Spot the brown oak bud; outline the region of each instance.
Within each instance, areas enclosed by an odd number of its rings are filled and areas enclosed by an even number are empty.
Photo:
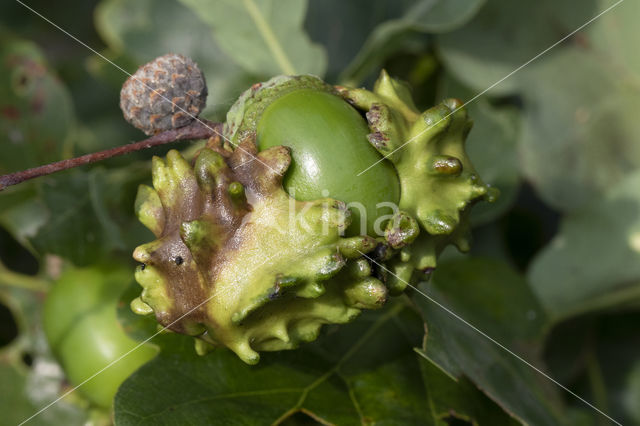
[[[189,58],[176,54],[166,54],[142,66],[124,83],[120,95],[120,107],[126,120],[149,135],[185,126],[192,122],[200,113],[206,104],[207,88],[204,76],[194,61]]]

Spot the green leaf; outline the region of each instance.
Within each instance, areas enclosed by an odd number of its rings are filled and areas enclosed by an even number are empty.
[[[640,336],[637,331],[640,324],[640,311],[629,311],[619,310],[585,315],[563,322],[555,327],[546,342],[545,356],[553,370],[555,377],[621,424],[637,424],[638,404],[639,399],[637,385],[637,375],[640,368]],[[567,401],[574,411],[581,410],[583,416],[591,416],[591,422],[575,422],[571,424],[609,424],[604,417],[594,417],[594,411],[581,402],[568,396]]]
[[[130,167],[108,171],[101,168],[95,168],[87,173],[76,170],[43,180],[41,188],[41,198],[48,214],[48,219],[29,240],[39,253],[53,253],[70,260],[77,265],[87,265],[114,251],[128,251],[136,242],[144,240],[145,231],[137,222],[131,213],[137,185],[148,177],[148,164],[134,164]]]
[[[211,35],[211,29],[190,8],[175,0],[140,0],[133,3],[122,0],[103,0],[96,9],[96,29],[109,46],[108,57],[131,74],[137,67],[159,56],[173,52],[191,57],[199,66],[205,76],[209,90],[208,105],[202,115],[223,118],[226,111],[240,93],[255,80],[234,63],[230,56],[224,53]],[[99,57],[94,57],[90,63],[90,71],[119,88],[128,76]],[[99,135],[104,135],[105,128]]]
[[[606,57],[605,61],[627,74],[635,74],[636,84],[640,71],[640,59],[637,48],[637,41],[639,34],[639,29],[635,17],[640,14],[640,3],[626,0],[609,13],[603,15],[588,28],[589,38],[598,53]],[[598,9],[603,10],[615,3],[609,0],[598,0]]]
[[[483,393],[478,387],[465,377],[456,379],[448,375],[436,365],[419,353],[419,359],[423,378],[427,391],[428,400],[434,419],[441,420],[450,416],[479,425],[516,425],[521,424],[511,417]]]
[[[453,377],[458,378],[465,376],[512,416],[527,424],[564,424],[558,402],[559,396],[553,384],[530,367],[460,320],[420,294],[413,296],[427,325],[424,350],[419,353]],[[521,277],[500,261],[474,258],[466,258],[440,263],[430,283],[419,286],[427,295],[532,364],[544,369],[536,355],[546,321],[545,315],[535,297]]]
[[[438,36],[439,51],[449,72],[474,90],[483,91],[585,23],[597,13],[597,0],[545,0],[534,2],[517,2],[510,0],[488,0],[486,4],[468,24],[456,31]],[[517,76],[506,80],[491,90],[492,94],[513,92],[518,86]]]
[[[422,7],[418,6],[415,12],[421,15],[411,17],[421,31],[437,34],[440,33],[445,33],[459,28],[465,24],[477,14],[487,0],[440,0],[432,1],[421,0]]]
[[[575,210],[589,200],[605,192],[609,187],[640,166],[640,149],[636,142],[640,136],[640,127],[633,111],[640,108],[637,64],[625,57],[630,49],[628,40],[635,39],[635,25],[625,25],[623,15],[632,15],[636,7],[630,3],[611,10],[561,45],[556,46],[491,90],[490,94],[522,93],[524,104],[524,116],[520,152],[521,166],[525,176],[532,182],[542,199],[556,209],[567,211]],[[571,0],[519,4],[502,0],[491,0],[470,24],[458,31],[439,37],[440,51],[449,72],[478,91],[485,90],[523,65],[604,10],[613,5],[614,1],[599,1],[579,2]]]
[[[44,405],[41,401],[42,394],[47,392],[51,387],[51,379],[30,374],[25,367],[7,364],[0,359],[0,410],[3,424],[19,424],[37,412]],[[49,425],[53,424],[78,425],[84,425],[87,417],[81,410],[65,402],[61,402],[52,406],[41,414],[29,421],[29,425]],[[40,380],[39,385],[44,386],[38,390],[34,389],[29,383],[30,379]],[[49,365],[49,371],[57,366]]]
[[[68,259],[79,265],[85,265],[100,257],[103,252],[114,247],[104,245],[100,238],[104,235],[112,243],[118,244],[118,235],[105,235],[97,222],[94,209],[91,203],[91,189],[85,173],[73,172],[59,176],[55,179],[44,182],[43,187],[43,200],[49,213],[49,219],[38,231],[31,242],[39,253],[53,253]],[[94,197],[98,194],[93,191]]]
[[[556,208],[566,211],[572,211],[605,192],[618,181],[640,166],[640,126],[635,113],[640,107],[640,90],[631,86],[620,86],[620,77],[597,56],[578,48],[567,48],[553,54],[523,71],[522,76],[526,112],[521,143],[521,159],[524,173],[535,186],[543,200]],[[580,73],[568,73],[566,69],[580,69]]]
[[[0,175],[49,162],[59,160],[70,151],[71,134],[74,124],[74,115],[70,95],[51,70],[39,48],[31,42],[5,36],[6,40],[0,46],[0,132],[2,139],[0,146]]]
[[[543,304],[555,318],[559,319],[591,310],[612,308],[636,301],[640,298],[640,219],[638,215],[640,208],[640,172],[636,172],[615,187],[603,198],[595,200],[584,208],[569,215],[563,220],[560,232],[553,240],[533,261],[528,276],[534,290]]]
[[[473,208],[471,218],[474,225],[484,224],[493,221],[505,213],[514,204],[521,182],[520,170],[518,166],[518,159],[517,142],[521,118],[519,112],[514,108],[507,107],[499,108],[493,106],[486,100],[479,100],[469,108],[470,115],[475,123],[466,144],[468,154],[483,181],[499,190],[500,194],[496,202],[492,203],[480,203]]]
[[[397,6],[402,12],[402,16],[383,22],[373,30],[357,55],[341,75],[341,80],[351,85],[358,85],[370,73],[392,54],[398,51],[412,35],[419,33],[443,33],[459,27],[468,21],[479,10],[486,0],[422,0],[418,1],[403,2]]]
[[[48,213],[46,207],[40,198],[35,184],[26,182],[20,185],[7,188],[2,191],[2,210],[0,210],[0,225],[18,242],[24,247],[35,253],[29,239],[35,236],[39,229],[48,219]]]
[[[640,419],[639,412],[638,373],[640,369],[640,336],[637,329],[640,324],[640,312],[620,312],[609,315],[602,316],[595,326],[591,337],[597,345],[595,352],[596,360],[601,373],[603,396],[607,399],[603,406],[612,417],[621,423],[627,425],[637,424]]]
[[[624,403],[633,421],[640,424],[640,406],[637,401],[640,401],[640,363],[637,363],[629,375],[624,399]]]
[[[467,106],[470,115],[473,119],[473,126],[466,143],[466,150],[473,164],[483,181],[500,191],[500,195],[495,203],[480,203],[472,209],[472,220],[475,225],[488,223],[505,213],[511,206],[515,200],[521,181],[518,160],[517,142],[519,137],[521,117],[520,111],[512,107],[497,107],[491,104],[487,98],[479,98]],[[455,80],[451,75],[447,74],[441,79],[438,97],[440,99],[454,97],[466,102],[473,98],[475,93]]]
[[[200,18],[210,26],[216,41],[224,52],[243,68],[252,74],[266,76],[282,74],[303,74],[308,73],[322,76],[326,68],[326,53],[321,46],[313,44],[302,28],[306,7],[306,1],[294,0],[251,0],[233,1],[229,0],[214,2],[202,0],[180,0],[191,8]]]
[[[285,419],[295,412],[302,411],[321,422],[345,425],[366,423],[387,424],[429,424],[430,417],[417,361],[410,348],[420,339],[421,326],[416,317],[400,305],[395,305],[383,313],[366,315],[353,324],[329,329],[326,335],[316,343],[296,350],[267,354],[257,366],[247,366],[228,350],[220,349],[201,357],[195,355],[190,339],[180,339],[181,344],[169,343],[160,355],[131,376],[121,387],[115,401],[115,421],[119,425],[210,423],[239,424],[266,424]]]
[[[339,0],[309,0],[305,23],[305,28],[312,40],[324,46],[328,55],[328,65],[325,80],[329,82],[336,82],[339,75],[353,59],[360,49],[370,33],[382,22],[402,16],[407,4],[416,0],[353,0],[349,1]]]
[[[640,138],[640,125],[634,112],[640,107],[640,68],[634,59],[637,55],[629,56],[630,41],[640,35],[635,25],[630,25],[626,20],[638,10],[636,2],[622,4],[604,15],[581,33],[580,44],[559,50],[544,60],[524,70],[521,77],[528,114],[525,122],[522,149],[524,171],[537,188],[544,200],[555,207],[567,211],[572,211],[605,192],[627,175],[640,167],[640,149],[637,142]],[[599,9],[604,10],[611,2],[599,1]],[[565,72],[577,68],[580,72]]]

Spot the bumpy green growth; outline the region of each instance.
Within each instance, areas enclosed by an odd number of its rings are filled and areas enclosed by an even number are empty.
[[[276,147],[258,153],[253,139],[248,138],[234,151],[225,150],[217,141],[210,141],[209,147],[200,153],[193,168],[175,151],[169,151],[166,162],[158,158],[153,161],[153,188],[141,186],[136,204],[139,218],[159,239],[135,249],[134,258],[142,264],[136,271],[136,278],[143,288],[141,296],[132,303],[132,309],[141,314],[154,313],[161,324],[174,331],[199,337],[198,350],[203,352],[208,345],[221,344],[230,348],[247,363],[256,363],[259,359],[258,351],[269,351],[295,348],[299,343],[314,340],[322,324],[347,322],[355,317],[362,308],[378,308],[386,301],[386,288],[361,261],[347,262],[375,249],[376,241],[368,236],[342,238],[340,233],[349,223],[349,212],[342,202],[330,198],[309,202],[296,201],[282,189],[281,178],[291,162],[287,147]]]
[[[258,351],[271,351],[295,348],[299,343],[314,340],[323,324],[348,322],[363,309],[382,307],[389,293],[396,294],[434,268],[438,254],[448,244],[453,243],[461,250],[468,249],[468,210],[479,198],[492,199],[494,195],[479,179],[464,150],[464,141],[472,125],[458,100],[447,100],[421,114],[417,111],[406,88],[383,72],[373,91],[330,86],[313,76],[278,77],[247,90],[229,112],[225,129],[226,142],[212,138],[191,166],[175,151],[170,151],[165,161],[153,158],[153,188],[141,186],[135,208],[141,221],[158,239],[135,249],[134,258],[143,264],[136,270],[136,278],[143,288],[141,296],[132,302],[132,310],[144,315],[154,313],[159,322],[169,329],[197,337],[196,349],[202,354],[215,345],[226,345],[247,363],[259,362]],[[380,200],[398,204],[378,235],[363,235],[344,237],[352,215],[345,203],[351,199],[297,199],[282,186],[291,162],[290,148],[256,138],[277,138],[287,145],[287,129],[273,128],[272,123],[261,123],[262,118],[293,125],[293,157],[304,151],[331,173],[331,162],[324,162],[323,155],[339,158],[351,148],[347,144],[363,144],[380,163],[365,171],[359,163],[347,170],[348,176],[384,173],[392,182]],[[340,137],[333,146],[331,128],[305,135],[304,119],[312,120],[299,99],[322,103],[329,116],[342,108],[339,95],[366,116],[369,127],[368,140],[378,153],[372,150],[361,137]],[[294,107],[270,113],[269,106],[295,99]],[[361,117],[349,108],[350,120],[358,130]],[[366,192],[369,188],[346,179],[344,183]],[[292,175],[299,180],[308,171],[299,169]],[[320,185],[332,179],[315,181],[314,192]],[[328,152],[318,153],[320,143]],[[299,161],[292,169],[303,167]]]
[[[387,284],[394,294],[401,292],[411,280],[424,273],[430,273],[436,265],[436,257],[447,244],[454,243],[462,252],[469,249],[469,224],[466,217],[472,204],[482,198],[492,201],[497,195],[496,191],[482,183],[464,149],[464,142],[473,125],[459,100],[449,99],[422,113],[418,111],[413,102],[408,89],[401,83],[391,78],[384,70],[372,90],[341,88],[340,92],[344,98],[358,108],[365,111],[371,131],[368,137],[371,144],[388,160],[395,166],[400,182],[401,193],[399,208],[419,223],[420,235],[413,244],[401,248],[391,242],[391,247],[402,251],[388,263],[392,273],[388,277]],[[375,173],[377,165],[363,173]]]

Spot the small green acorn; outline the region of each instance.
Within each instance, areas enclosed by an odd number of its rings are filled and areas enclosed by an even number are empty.
[[[382,203],[398,204],[400,193],[399,181],[393,166],[387,162],[380,164],[375,173],[358,176],[358,172],[379,160],[381,155],[367,141],[369,129],[363,116],[343,99],[334,87],[313,76],[279,76],[246,91],[228,112],[224,135],[236,143],[248,134],[254,134],[260,150],[282,145],[291,148],[292,164],[284,179],[284,189],[297,199],[306,201],[331,196],[351,205],[352,222],[347,234],[352,235],[365,234],[374,235],[377,216],[390,211],[385,207],[377,208]]]
[[[406,88],[383,72],[373,91],[334,87],[313,76],[280,76],[249,88],[229,110],[222,137],[211,138],[191,165],[174,150],[165,159],[153,159],[153,187],[141,186],[136,203],[137,215],[158,238],[135,249],[134,258],[141,263],[135,274],[144,291],[131,304],[135,312],[145,315],[153,313],[160,323],[171,330],[197,337],[196,349],[202,354],[218,344],[230,348],[246,363],[257,363],[260,351],[292,349],[317,337],[323,324],[350,322],[364,309],[381,308],[390,294],[399,294],[408,283],[435,267],[438,253],[451,242],[464,251],[468,245],[468,211],[474,203],[491,193],[479,178],[464,150],[464,141],[471,125],[459,101],[450,100],[419,114]]]

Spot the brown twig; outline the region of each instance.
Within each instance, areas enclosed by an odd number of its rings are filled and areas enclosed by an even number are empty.
[[[104,160],[112,157],[177,141],[193,139],[206,139],[215,135],[221,134],[222,128],[222,123],[215,123],[202,119],[198,119],[191,124],[184,127],[159,133],[144,140],[110,149],[97,152],[70,159],[60,161],[37,167],[1,176],[0,177],[0,191],[11,185],[15,185],[24,181],[68,169]]]

